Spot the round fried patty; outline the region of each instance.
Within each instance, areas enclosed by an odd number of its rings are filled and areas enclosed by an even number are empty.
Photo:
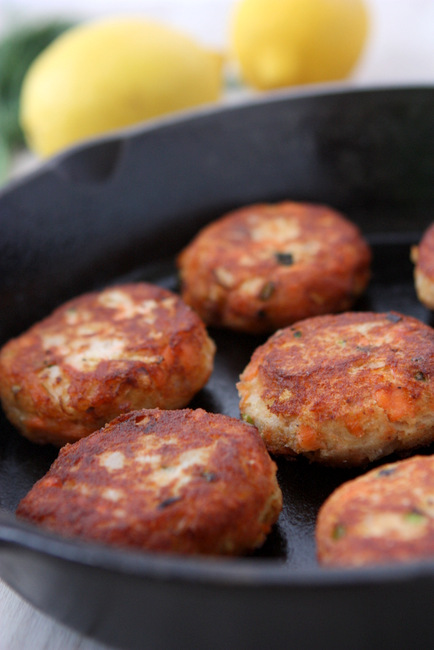
[[[290,202],[276,204],[258,204],[239,209],[206,226],[178,257],[182,298],[196,310],[207,325],[220,326],[253,333],[270,332],[306,317],[349,309],[365,288],[369,280],[371,253],[358,228],[337,212],[325,206]]]
[[[420,301],[431,310],[434,310],[434,222],[425,232],[420,242],[419,246],[414,246],[411,251],[411,257],[415,264],[414,272],[414,276],[416,292]]]
[[[96,430],[118,415],[136,408],[179,408],[185,406],[207,381],[212,370],[215,347],[199,317],[176,295],[164,289],[144,283],[114,286],[99,292],[86,294],[68,302],[19,337],[8,342],[0,352],[0,396],[7,417],[27,438],[40,443],[48,442],[59,445],[76,440]]]
[[[18,506],[17,515],[65,536],[76,536],[113,545],[165,552],[235,555],[249,551],[262,544],[281,509],[282,497],[276,478],[276,468],[255,428],[234,418],[218,414],[210,414],[201,409],[168,411],[143,409],[119,417],[97,432],[73,444],[63,447],[48,473],[31,490]]]
[[[241,376],[238,386],[242,416],[256,425],[272,453],[288,455],[302,454],[313,460],[332,465],[354,465],[363,464],[395,452],[429,444],[434,441],[434,330],[416,319],[393,312],[381,314],[367,312],[320,316],[304,320],[278,332],[256,350]]]
[[[354,566],[407,561],[434,557],[434,456],[416,456],[406,460],[384,465],[342,485],[326,500],[319,512],[316,529],[317,550],[319,562],[325,566]]]

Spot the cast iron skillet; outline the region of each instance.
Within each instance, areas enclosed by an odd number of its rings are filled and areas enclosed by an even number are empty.
[[[279,94],[243,105],[205,111],[133,130],[82,146],[52,160],[31,177],[8,187],[0,196],[0,344],[22,331],[61,302],[84,291],[121,281],[143,279],[177,290],[173,258],[202,225],[230,209],[256,201],[305,200],[326,203],[342,210],[361,227],[374,249],[373,277],[369,290],[355,309],[382,311],[394,309],[431,323],[431,314],[416,301],[408,252],[434,217],[433,148],[434,87],[410,87]],[[90,636],[120,647],[163,649],[184,648],[390,648],[431,647],[434,640],[432,621],[434,561],[364,570],[322,570],[316,563],[313,533],[317,508],[336,486],[360,472],[322,468],[300,461],[279,461],[279,478],[284,494],[283,513],[263,549],[251,557],[231,560],[183,558],[126,552],[59,538],[16,521],[13,513],[20,498],[47,469],[57,454],[52,447],[38,447],[20,437],[2,416],[0,446],[0,576],[20,594],[43,611]],[[210,330],[218,346],[215,371],[207,387],[194,399],[193,405],[239,417],[235,381],[261,338]]]

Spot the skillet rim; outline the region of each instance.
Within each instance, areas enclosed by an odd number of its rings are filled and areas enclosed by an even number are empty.
[[[238,111],[253,107],[257,107],[284,102],[324,97],[334,97],[355,95],[384,94],[388,93],[397,94],[404,92],[422,92],[426,91],[434,95],[434,84],[426,82],[410,82],[400,85],[393,83],[378,82],[367,85],[357,85],[351,86],[344,82],[311,84],[293,89],[281,89],[271,90],[264,93],[253,93],[247,97],[239,97],[227,102],[209,104],[150,119],[144,122],[110,131],[101,136],[94,136],[78,142],[47,158],[39,160],[37,167],[29,171],[11,178],[6,184],[0,187],[0,200],[5,195],[24,185],[50,170],[56,172],[61,164],[75,155],[102,145],[108,143],[133,139],[148,133],[162,130],[200,119]]]
[[[2,552],[8,549],[40,554],[46,557],[118,573],[139,575],[140,578],[203,582],[227,586],[238,585],[252,587],[274,586],[304,588],[330,587],[360,584],[378,584],[386,582],[409,581],[434,577],[434,560],[428,560],[359,569],[324,569],[318,567],[287,570],[284,562],[259,558],[250,559],[244,558],[212,560],[208,558],[167,557],[149,553],[113,549],[76,540],[63,539],[27,524],[17,521],[12,513],[0,510],[0,577],[2,573]],[[49,170],[55,170],[65,161],[79,152],[84,152],[105,142],[122,141],[148,132],[164,130],[168,126],[194,121],[199,117],[232,112],[249,107],[323,96],[342,96],[413,91],[427,91],[434,94],[433,84],[417,83],[396,86],[384,84],[356,87],[343,84],[314,86],[305,89],[276,91],[262,96],[249,97],[227,105],[209,106],[127,128],[83,142],[45,161],[36,169],[11,181],[0,190],[0,199],[10,192],[25,191],[26,184]]]

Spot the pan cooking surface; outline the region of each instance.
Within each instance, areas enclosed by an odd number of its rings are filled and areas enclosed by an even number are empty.
[[[70,297],[119,282],[143,280],[174,290],[179,289],[173,259],[203,225],[234,208],[256,202],[294,200],[324,203],[341,211],[359,226],[373,248],[373,276],[367,291],[354,308],[365,311],[399,311],[434,326],[432,315],[416,300],[410,251],[433,218],[433,136],[434,88],[383,89],[291,94],[167,122],[85,145],[49,162],[37,173],[0,194],[0,344],[28,328]],[[13,514],[20,499],[47,470],[57,455],[56,448],[36,446],[19,435],[0,413],[0,576],[34,605],[68,625],[110,644],[125,648],[176,650],[180,648],[297,648],[368,649],[380,644],[383,649],[406,650],[414,645],[415,630],[420,647],[431,647],[434,640],[432,625],[433,563],[359,571],[323,571],[316,563],[314,533],[317,510],[334,488],[364,470],[325,468],[301,460],[276,460],[285,503],[279,520],[264,545],[253,557],[216,561],[132,554],[78,541],[66,541],[15,521]],[[189,405],[239,418],[236,382],[254,350],[265,338],[209,328],[217,346],[214,372],[206,386]],[[418,453],[434,453],[432,446]]]
[[[262,549],[256,552],[257,557],[276,558],[287,565],[289,570],[316,567],[314,532],[316,516],[319,507],[332,490],[344,481],[356,476],[365,470],[328,468],[312,464],[303,459],[295,460],[278,459],[278,477],[284,496],[284,506],[278,522]],[[373,277],[367,292],[356,304],[355,309],[367,311],[383,311],[396,310],[431,324],[431,314],[417,301],[413,283],[413,270],[409,255],[410,247],[418,240],[409,232],[405,240],[402,236],[398,242],[386,235],[373,238]],[[217,353],[214,371],[207,385],[190,404],[191,408],[201,407],[211,412],[218,412],[239,418],[239,413],[236,385],[239,375],[247,364],[254,349],[265,341],[265,337],[247,335],[225,330],[210,329],[210,333],[217,345]],[[0,506],[13,513],[19,501],[37,480],[43,476],[57,455],[55,447],[40,447],[22,438],[5,419],[2,413],[1,429],[3,434],[0,473]],[[152,281],[174,291],[178,290],[176,274],[170,264],[160,267],[159,277],[152,268],[152,273],[145,267],[136,269],[131,272],[129,279]],[[433,449],[426,449],[423,453],[429,453]],[[397,459],[391,457],[381,462]]]

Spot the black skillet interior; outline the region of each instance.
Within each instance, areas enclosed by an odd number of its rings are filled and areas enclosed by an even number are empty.
[[[208,111],[153,127],[147,127],[90,144],[52,160],[33,176],[10,187],[0,195],[0,265],[1,343],[24,329],[65,299],[94,288],[125,280],[147,280],[177,291],[174,257],[202,225],[231,208],[257,201],[274,201],[288,198],[326,203],[342,210],[362,228],[373,249],[373,277],[368,291],[354,308],[377,311],[398,310],[432,324],[431,314],[416,300],[409,252],[432,219],[434,204],[433,164],[434,160],[433,130],[434,88],[390,88],[280,95],[243,106]],[[58,606],[49,587],[41,591],[36,578],[48,565],[51,578],[59,586],[70,580],[70,549],[75,563],[102,568],[103,584],[109,584],[114,570],[122,587],[131,586],[131,565],[124,572],[121,552],[113,552],[107,564],[103,549],[85,547],[55,540],[53,548],[44,536],[14,522],[12,515],[19,500],[46,471],[57,454],[53,447],[38,447],[20,437],[1,415],[0,466],[0,574],[34,604],[71,625],[105,640],[140,647],[143,631],[141,617],[112,602],[112,620],[133,620],[128,631],[117,632],[99,620],[100,595],[87,602],[87,617],[80,616],[72,602],[84,585],[79,581],[62,606]],[[266,590],[268,577],[279,567],[279,585],[293,593],[292,575],[308,575],[308,585],[313,591],[325,576],[316,563],[313,531],[318,507],[335,487],[361,471],[323,468],[303,462],[278,461],[279,480],[284,494],[284,507],[278,523],[262,549],[255,554],[250,574],[257,595]],[[235,382],[261,338],[211,329],[218,351],[213,376],[191,405],[239,417]],[[181,647],[168,641],[152,621],[162,617],[160,610],[143,619],[157,647]],[[221,642],[254,644],[252,620],[241,617],[250,626],[246,634],[219,630]],[[227,586],[238,580],[244,560],[236,560],[226,578]],[[144,585],[152,560],[146,557],[135,565]],[[326,641],[336,643],[335,621],[331,620],[321,632]],[[175,592],[164,567],[165,603],[169,603]],[[215,633],[211,624],[201,640],[209,644]],[[197,572],[188,573],[180,569],[187,586]],[[206,565],[199,563],[199,578],[206,582]],[[30,578],[22,573],[27,560],[31,566]],[[280,639],[281,630],[273,630],[270,641]],[[183,559],[170,566],[176,576]],[[433,566],[425,566],[432,580]],[[185,613],[184,622],[188,631],[189,617]]]

